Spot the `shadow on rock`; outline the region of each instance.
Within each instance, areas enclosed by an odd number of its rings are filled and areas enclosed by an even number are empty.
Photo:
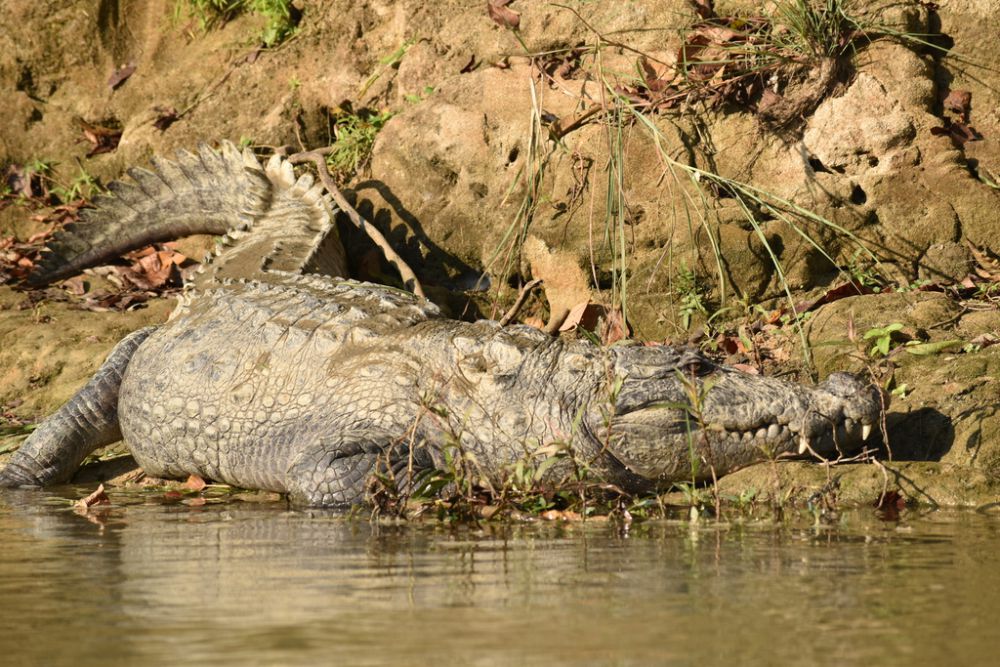
[[[951,418],[934,408],[925,407],[906,413],[889,413],[886,417],[886,425],[891,445],[893,461],[938,461],[951,450],[955,437],[955,431]]]
[[[486,291],[490,286],[489,277],[483,274],[482,270],[475,268],[462,259],[446,250],[428,236],[418,218],[410,212],[386,184],[378,180],[367,180],[358,184],[353,191],[357,200],[355,204],[360,214],[374,224],[386,237],[424,282],[452,291]],[[375,191],[378,198],[390,208],[379,207],[372,199],[363,199],[361,194],[370,189]],[[348,244],[352,245],[359,232],[351,229],[348,234]],[[392,227],[393,214],[405,224]]]

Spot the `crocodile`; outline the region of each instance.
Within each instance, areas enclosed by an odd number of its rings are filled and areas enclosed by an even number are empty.
[[[473,463],[481,480],[502,485],[516,463],[541,451],[563,452],[544,473],[553,480],[582,464],[588,475],[631,493],[653,492],[681,480],[706,479],[766,460],[800,456],[828,457],[856,450],[879,422],[883,407],[879,390],[855,375],[837,372],[811,387],[718,365],[695,349],[665,345],[622,344],[604,348],[590,342],[550,336],[531,326],[449,320],[434,303],[396,288],[349,279],[328,196],[307,174],[296,177],[289,162],[274,156],[263,167],[251,152],[227,144],[179,153],[175,160],[154,159],[154,170],[129,169],[130,181],[116,181],[77,224],[56,235],[30,281],[44,285],[151,242],[194,233],[225,234],[226,242],[184,293],[167,323],[133,332],[117,344],[93,378],[71,400],[39,425],[0,473],[1,487],[44,486],[67,482],[92,450],[122,439],[145,473],[162,478],[197,476],[241,487],[281,492],[302,505],[340,507],[370,502],[369,483],[375,474],[389,475],[411,491],[425,473],[444,467],[457,451]]]

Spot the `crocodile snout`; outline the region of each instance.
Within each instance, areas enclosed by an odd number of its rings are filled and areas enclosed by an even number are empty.
[[[884,397],[876,386],[851,373],[835,372],[813,389],[806,414],[799,432],[798,454],[812,453],[824,456],[856,450],[867,440],[879,422],[885,403]]]

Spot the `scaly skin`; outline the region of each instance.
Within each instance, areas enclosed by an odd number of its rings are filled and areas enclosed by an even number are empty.
[[[233,196],[254,192],[254,224],[187,296],[165,325],[133,334],[117,347],[91,383],[31,435],[0,475],[0,486],[45,485],[68,480],[87,453],[122,436],[142,468],[154,476],[183,478],[192,474],[244,487],[285,492],[304,505],[341,506],[364,502],[368,480],[378,469],[392,469],[406,489],[409,474],[442,467],[449,442],[475,457],[479,472],[500,484],[515,462],[545,445],[567,445],[594,476],[637,493],[692,477],[692,451],[701,479],[786,454],[847,452],[857,447],[880,417],[879,392],[853,376],[838,373],[812,388],[716,366],[693,350],[661,346],[624,345],[604,350],[588,343],[552,338],[533,328],[444,319],[433,304],[392,288],[300,272],[344,265],[340,243],[332,239],[324,202],[308,182],[296,181],[285,164],[272,161],[265,170],[227,146],[220,155],[203,148],[198,164],[188,153],[176,170],[192,183],[214,182],[198,169],[222,169],[227,179],[239,178],[239,164],[249,175]],[[160,190],[145,173],[149,231],[136,230],[133,237],[144,239],[177,227],[169,214],[193,220],[200,200]],[[93,242],[115,234],[82,228],[63,238],[45,270],[58,274],[62,260],[75,267],[105,257]],[[110,204],[111,226],[135,223],[125,207]],[[555,479],[572,464],[564,459],[547,471]],[[86,258],[79,261],[68,248],[85,248]]]
[[[443,444],[458,441],[498,483],[514,462],[543,445],[559,442],[570,445],[579,459],[590,462],[593,474],[628,491],[648,491],[691,476],[690,443],[701,461],[701,476],[718,475],[779,455],[798,453],[803,434],[814,452],[827,455],[857,447],[864,427],[878,421],[878,392],[851,376],[839,373],[814,389],[719,367],[694,351],[667,347],[625,346],[604,350],[585,342],[557,340],[526,326],[502,328],[494,322],[465,323],[441,318],[433,305],[388,288],[342,280],[271,273],[268,280],[230,283],[196,296],[170,322],[141,340],[122,377],[117,407],[121,434],[140,465],[153,476],[184,478],[191,474],[240,486],[290,493],[299,503],[336,507],[363,502],[366,483],[381,455],[396,472],[403,469],[412,455],[414,472],[443,465]],[[63,481],[82,458],[82,448],[55,474],[51,464],[27,474],[33,460],[52,460],[52,435],[63,422],[56,415],[36,430],[0,477],[0,486]]]

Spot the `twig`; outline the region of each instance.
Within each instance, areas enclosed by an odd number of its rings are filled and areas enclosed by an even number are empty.
[[[549,320],[543,328],[543,332],[551,336],[558,336],[560,329],[567,319],[571,309],[563,307],[559,310],[553,310],[550,314]]]
[[[550,137],[555,140],[559,140],[566,135],[582,126],[595,116],[606,110],[601,104],[593,104],[586,109],[565,117],[557,119],[548,126]]]
[[[506,326],[511,322],[525,302],[533,289],[537,286],[542,283],[542,279],[533,279],[521,287],[518,295],[514,303],[499,320],[500,326]]]
[[[394,249],[380,231],[358,213],[356,209],[349,203],[334,183],[326,165],[325,156],[332,151],[332,146],[308,151],[296,153],[288,156],[287,160],[293,164],[299,164],[310,162],[316,167],[319,178],[338,206],[345,213],[356,227],[366,233],[369,238],[381,249],[386,260],[396,268],[406,285],[411,288],[414,294],[422,298],[426,298],[425,293],[418,279],[410,267]]]

